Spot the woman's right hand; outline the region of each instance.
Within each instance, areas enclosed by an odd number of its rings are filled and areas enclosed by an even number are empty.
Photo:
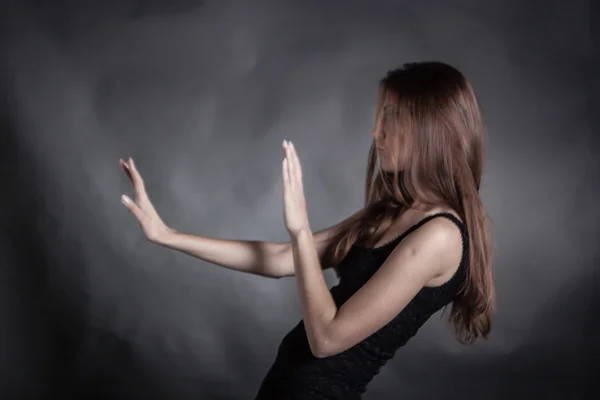
[[[135,198],[134,202],[127,195],[122,195],[121,200],[126,207],[136,218],[141,229],[150,242],[157,243],[168,234],[175,231],[166,226],[156,211],[147,194],[142,177],[136,168],[133,159],[129,158],[127,162],[120,159],[120,167],[125,173],[131,183],[134,190]]]

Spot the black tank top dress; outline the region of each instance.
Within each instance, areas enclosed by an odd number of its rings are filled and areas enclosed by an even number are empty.
[[[370,248],[354,245],[339,265],[339,283],[330,290],[338,309],[370,279],[396,246],[408,235],[432,219],[440,217],[447,218],[456,224],[461,231],[463,247],[460,264],[454,275],[442,285],[434,287],[423,287],[402,311],[384,327],[349,349],[329,357],[317,358],[312,355],[309,345],[303,321],[299,322],[281,341],[275,360],[261,384],[255,400],[351,400],[360,399],[365,392],[368,384],[397,350],[407,343],[430,317],[453,300],[465,279],[465,269],[468,247],[468,237],[466,229],[462,222],[450,213],[439,213],[424,218],[401,235],[381,246]]]

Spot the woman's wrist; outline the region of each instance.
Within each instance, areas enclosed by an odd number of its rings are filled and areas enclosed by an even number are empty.
[[[171,247],[174,243],[179,232],[174,229],[166,227],[165,230],[160,233],[157,237],[150,241],[156,244],[161,245],[167,247]]]

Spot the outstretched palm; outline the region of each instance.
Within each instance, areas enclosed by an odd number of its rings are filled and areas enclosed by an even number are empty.
[[[147,194],[142,177],[136,168],[133,161],[130,157],[127,162],[120,160],[120,167],[125,173],[134,188],[135,201],[132,201],[128,196],[124,195],[121,198],[122,202],[131,212],[136,218],[145,236],[152,242],[156,242],[166,233],[173,231],[166,226],[156,211]]]

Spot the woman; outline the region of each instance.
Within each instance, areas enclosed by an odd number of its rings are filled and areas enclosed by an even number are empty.
[[[284,141],[283,181],[284,219],[291,240],[287,243],[222,240],[183,234],[167,227],[161,220],[148,199],[142,180],[131,159],[120,164],[133,182],[136,198],[135,203],[124,195],[123,202],[135,216],[149,240],[227,268],[274,278],[295,275],[303,319],[283,338],[275,361],[262,383],[255,399],[359,399],[374,376],[435,312],[451,304],[449,320],[458,340],[467,345],[479,338],[487,338],[491,328],[494,298],[490,234],[486,222],[486,214],[479,195],[483,164],[484,129],[478,104],[470,84],[458,70],[442,62],[409,63],[389,73],[380,82],[377,99],[373,143],[370,150],[367,172],[365,206],[341,223],[313,234],[308,224],[299,158],[293,144]],[[321,270],[334,267],[340,279],[339,284],[328,290]]]

